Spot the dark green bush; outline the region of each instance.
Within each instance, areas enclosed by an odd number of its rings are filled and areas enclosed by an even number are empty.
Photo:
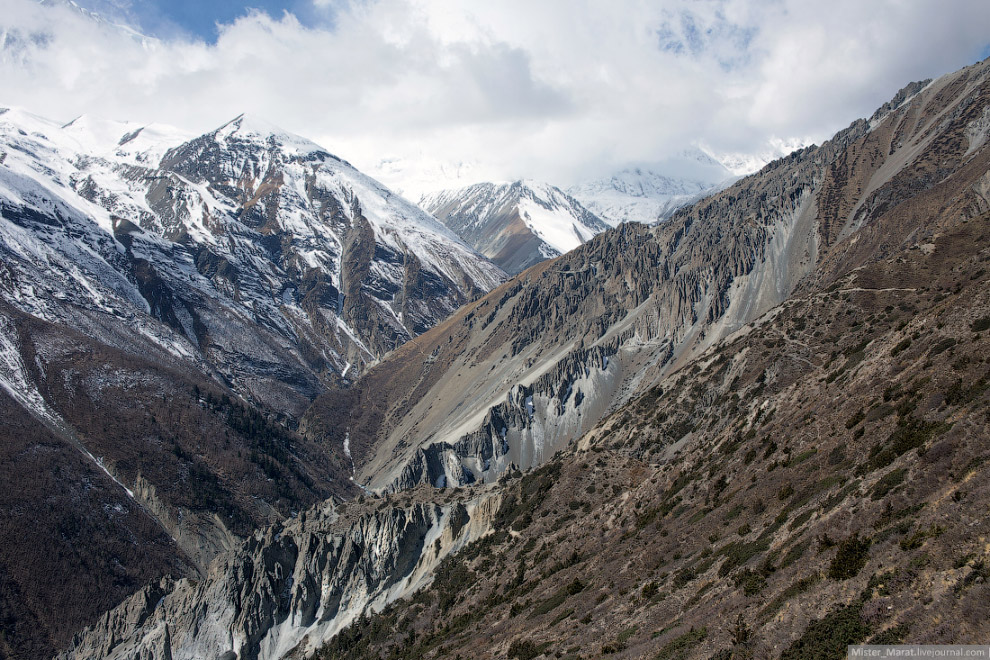
[[[957,341],[952,338],[947,338],[934,345],[929,351],[929,356],[936,356],[952,347],[956,345]]]
[[[869,645],[893,645],[902,644],[910,631],[906,625],[901,624],[880,632],[872,636],[867,642]]]
[[[518,660],[532,660],[545,652],[550,645],[546,643],[538,645],[530,640],[516,640],[510,646],[508,652],[508,657]]]
[[[685,567],[675,573],[673,580],[673,585],[675,589],[681,589],[697,577],[696,573],[689,567]]]
[[[871,543],[869,538],[860,539],[858,532],[839,543],[838,550],[829,567],[828,577],[834,580],[845,580],[854,577],[866,564]]]
[[[940,536],[944,530],[936,525],[934,525],[926,530],[920,529],[910,536],[902,539],[899,544],[902,550],[907,551],[920,548],[928,538],[934,538]]]
[[[788,529],[792,531],[798,528],[810,519],[814,512],[815,511],[811,509],[809,509],[799,515],[789,524]]]
[[[948,389],[945,394],[945,402],[949,405],[960,405],[968,403],[974,400],[990,387],[990,382],[985,376],[974,383],[965,383],[960,379],[956,380]]]
[[[860,643],[868,637],[872,630],[861,620],[863,601],[859,600],[849,605],[840,605],[822,619],[812,622],[801,636],[780,656],[782,660],[832,660],[846,657],[847,646]]]
[[[891,357],[894,357],[905,350],[911,346],[912,342],[911,338],[905,338],[895,346],[890,352]]]
[[[874,500],[881,500],[895,488],[904,482],[907,471],[905,468],[900,468],[890,472],[880,479],[874,486],[870,497]]]
[[[444,559],[437,567],[433,584],[430,589],[437,594],[439,598],[438,605],[441,612],[449,611],[465,591],[477,581],[477,575],[464,564],[462,557],[452,556]]]
[[[718,573],[720,577],[727,577],[735,568],[743,566],[746,563],[753,557],[769,549],[770,542],[770,538],[761,538],[749,543],[739,541],[735,541],[727,544],[720,549],[717,553],[725,556],[725,560],[719,568]]]
[[[869,459],[865,465],[865,472],[873,471],[890,465],[897,458],[908,451],[922,446],[930,439],[946,431],[951,426],[945,423],[931,422],[912,417],[906,417],[898,421],[898,426],[890,435],[885,443],[879,443],[871,449]]]
[[[866,415],[865,411],[861,407],[856,413],[845,422],[845,427],[848,429],[852,429],[865,419]]]
[[[754,571],[750,569],[744,569],[737,573],[733,578],[734,584],[736,588],[742,588],[745,595],[750,596],[756,595],[763,591],[767,585],[766,577],[762,572]]]
[[[789,459],[786,465],[788,467],[794,466],[804,462],[817,454],[817,448],[811,448],[796,455]]]
[[[632,626],[620,632],[617,638],[617,643],[625,646],[629,639],[637,633],[638,627],[636,626]]]
[[[791,547],[783,556],[780,563],[780,569],[783,569],[791,565],[800,559],[810,546],[811,542],[810,540],[804,540]]]
[[[690,650],[695,646],[702,642],[707,636],[707,628],[703,627],[699,629],[694,629],[693,626],[690,630],[676,637],[662,647],[656,657],[657,660],[681,660],[688,657]]]
[[[555,609],[566,601],[568,597],[579,593],[586,587],[579,579],[575,579],[559,591],[537,605],[534,608],[531,614],[531,618],[546,614]]]

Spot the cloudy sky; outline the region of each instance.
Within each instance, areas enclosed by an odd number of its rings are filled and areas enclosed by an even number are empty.
[[[782,141],[821,141],[859,116],[867,116],[907,82],[946,73],[990,55],[990,3],[985,0],[833,0],[829,3],[800,0],[258,0],[76,0],[80,6],[108,19],[100,21],[61,0],[4,0],[0,23],[0,105],[14,105],[65,122],[85,113],[113,119],[165,123],[203,133],[246,111],[314,140],[361,168],[412,194],[441,177],[471,180],[531,177],[565,185],[602,175],[630,163],[655,161],[694,144],[719,153],[762,153]]]

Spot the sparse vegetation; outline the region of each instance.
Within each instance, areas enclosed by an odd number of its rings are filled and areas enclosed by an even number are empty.
[[[927,441],[943,432],[949,428],[948,424],[936,422],[929,422],[913,417],[898,420],[897,428],[892,432],[885,442],[874,445],[870,452],[870,456],[863,472],[873,471],[887,466],[894,462],[898,457],[911,450],[923,446]]]
[[[893,347],[890,352],[891,357],[895,357],[902,352],[906,350],[911,346],[912,342],[911,338],[905,338]]]
[[[986,229],[985,217],[959,223],[972,189],[934,189],[933,169],[904,166],[863,210],[869,223],[891,236],[929,236],[916,225],[945,205],[952,213],[940,219],[937,252],[886,245],[883,260],[837,249],[801,286],[806,288],[763,320],[721,342],[706,344],[703,358],[656,364],[647,390],[542,466],[499,476],[498,483],[382,497],[370,494],[341,506],[343,520],[421,502],[429,506],[463,500],[471,514],[468,533],[488,533],[441,562],[424,590],[355,621],[318,654],[325,660],[465,660],[481,648],[503,658],[588,660],[599,655],[657,658],[840,658],[848,643],[903,641],[913,628],[940,639],[984,625],[989,570],[985,555],[986,435],[989,424],[986,328],[979,325],[990,306],[985,284],[969,285],[969,274],[986,266],[986,254],[970,246]],[[545,280],[568,305],[613,306],[614,289],[654,303],[652,283],[631,267],[602,290],[581,288],[590,271],[570,256],[505,287],[538,311],[549,304]],[[207,404],[231,434],[247,434],[257,446],[252,469],[273,482],[290,475],[300,436],[272,416],[245,414],[228,419],[228,404]],[[526,348],[526,369],[540,369],[538,336],[572,320],[559,306],[524,338],[483,334],[469,357],[489,371],[495,357]],[[860,185],[873,177],[872,158],[898,143],[887,129],[858,133],[854,153],[820,176],[840,193],[847,179]],[[759,188],[781,166],[803,186],[771,191],[746,215],[737,217],[739,232],[774,221],[763,211],[784,199],[792,210],[806,199],[811,180],[785,161],[742,185]],[[220,498],[197,462],[210,466],[186,443],[172,453],[212,500]],[[853,202],[824,188],[816,192],[820,213],[841,225]],[[409,570],[432,532],[413,528],[400,565]],[[566,341],[612,342],[613,327],[598,314],[593,330]],[[428,375],[417,370],[403,397],[433,396]],[[418,422],[412,410],[392,408],[380,423],[405,428]],[[465,314],[478,326],[497,323],[491,300]],[[670,253],[629,248],[629,259],[673,260]],[[676,250],[689,229],[687,211],[670,222],[683,232],[663,250]],[[899,208],[921,189],[937,191],[919,207]],[[455,532],[445,532],[431,548],[459,547]],[[627,227],[632,241],[667,230]],[[498,433],[486,425],[483,440],[498,449]],[[375,439],[365,435],[354,452],[366,452]],[[837,227],[822,225],[822,239],[834,240]],[[400,357],[418,364],[425,355],[399,351]],[[959,108],[960,125],[978,108]],[[694,215],[697,228],[715,216]],[[915,118],[891,130],[911,131]],[[508,318],[515,303],[502,294]],[[597,414],[599,399],[580,414]],[[609,253],[595,268],[611,268]],[[723,211],[716,196],[710,214]],[[374,554],[365,544],[361,560]]]
[[[734,584],[737,588],[741,588],[746,596],[754,596],[760,593],[766,588],[767,584],[766,575],[761,571],[755,571],[747,568],[740,571],[733,578]]]
[[[819,573],[814,574],[798,580],[785,589],[769,603],[760,610],[758,617],[761,620],[766,620],[773,616],[788,601],[808,591],[822,580]]]

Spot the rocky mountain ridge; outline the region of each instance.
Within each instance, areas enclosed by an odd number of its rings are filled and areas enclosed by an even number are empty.
[[[427,598],[393,606],[328,644],[318,658],[450,658],[469,652],[480,658],[596,657],[773,658],[843,657],[849,643],[979,644],[986,633],[990,558],[986,549],[987,446],[990,400],[987,346],[990,341],[990,198],[986,195],[990,153],[980,151],[988,89],[983,62],[938,85],[915,85],[848,148],[830,171],[829,195],[852,201],[865,189],[858,181],[878,163],[866,154],[891,154],[891,138],[920,125],[946,129],[878,189],[906,191],[838,243],[785,302],[658,381],[608,417],[566,454],[513,481],[505,492],[506,516],[481,553],[465,553],[457,571],[466,575],[462,601],[451,605]],[[936,104],[925,121],[925,102],[907,110],[885,131],[881,122],[915,94],[926,92]],[[950,167],[955,174],[931,179],[932,166]],[[455,582],[438,575],[435,591],[441,594]],[[942,112],[947,97],[960,100]]]
[[[852,253],[865,259],[884,242],[904,241],[908,234],[886,238],[872,229],[868,219],[948,177],[973,155],[964,136],[980,121],[986,73],[982,64],[930,82],[913,83],[869,120],[859,120],[820,147],[808,147],[776,162],[651,228],[628,223],[598,236],[557,260],[537,265],[393,354],[384,369],[373,369],[346,393],[331,391],[316,401],[303,419],[303,433],[336,446],[348,433],[359,482],[370,488],[390,490],[411,487],[418,480],[451,485],[493,480],[515,456],[523,469],[539,463],[531,457],[549,456],[591,428],[602,412],[616,409],[645,385],[685,363],[787,299],[804,279],[833,261],[849,266]],[[573,376],[540,381],[546,372],[581,359],[582,350],[608,347],[609,360],[594,359],[581,367],[588,384],[579,386]],[[944,149],[947,164],[935,172],[913,173]],[[851,187],[843,172],[855,161],[860,179]],[[580,404],[566,405],[572,390]],[[576,370],[562,367],[554,373],[573,374]],[[852,201],[837,205],[836,194]]]
[[[975,215],[958,215],[951,207],[913,243],[845,273],[826,287],[805,290],[630,401],[580,440],[577,446],[524,475],[514,474],[504,482],[501,522],[490,536],[453,558],[459,562],[421,596],[395,604],[333,638],[316,658],[567,658],[840,658],[849,644],[979,644],[986,635],[990,563],[985,541],[990,390],[988,386],[990,206]],[[883,224],[901,222],[906,208],[888,215]],[[454,589],[461,595],[453,603],[438,596]]]

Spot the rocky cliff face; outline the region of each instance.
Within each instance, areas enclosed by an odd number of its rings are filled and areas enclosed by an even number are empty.
[[[6,484],[0,505],[3,512],[0,603],[5,633],[5,654],[19,658],[46,658],[67,644],[73,634],[146,583],[168,576],[205,574],[210,561],[253,530],[331,496],[348,497],[356,489],[347,479],[351,465],[328,449],[304,440],[278,419],[249,406],[197,369],[197,362],[177,359],[150,340],[84,315],[109,337],[120,332],[120,345],[144,348],[142,356],[97,341],[80,332],[27,315],[0,302],[0,383],[3,389],[3,456]]]
[[[462,189],[431,193],[420,199],[420,206],[438,218],[466,242],[511,274],[515,274],[543,260],[558,256],[575,248],[609,227],[572,197],[552,186],[532,181],[517,181],[510,184],[481,183]]]
[[[363,615],[413,593],[429,583],[437,566],[448,556],[489,532],[500,503],[499,496],[489,490],[464,493],[438,501],[421,493],[405,493],[400,500],[375,500],[336,506],[329,502],[301,513],[297,519],[259,531],[232,552],[219,557],[201,581],[163,581],[141,590],[74,640],[73,649],[59,658],[144,658],[152,660],[215,658],[266,659],[302,656]]]
[[[558,451],[566,449],[571,440],[589,430],[606,411],[600,405],[615,389],[619,380],[618,367],[610,359],[616,354],[618,341],[607,345],[573,351],[528,385],[518,384],[507,393],[504,401],[490,408],[479,428],[454,442],[433,442],[419,449],[397,475],[389,474],[378,480],[385,492],[396,492],[426,482],[439,488],[494,481],[510,466],[525,470],[542,464]]]

